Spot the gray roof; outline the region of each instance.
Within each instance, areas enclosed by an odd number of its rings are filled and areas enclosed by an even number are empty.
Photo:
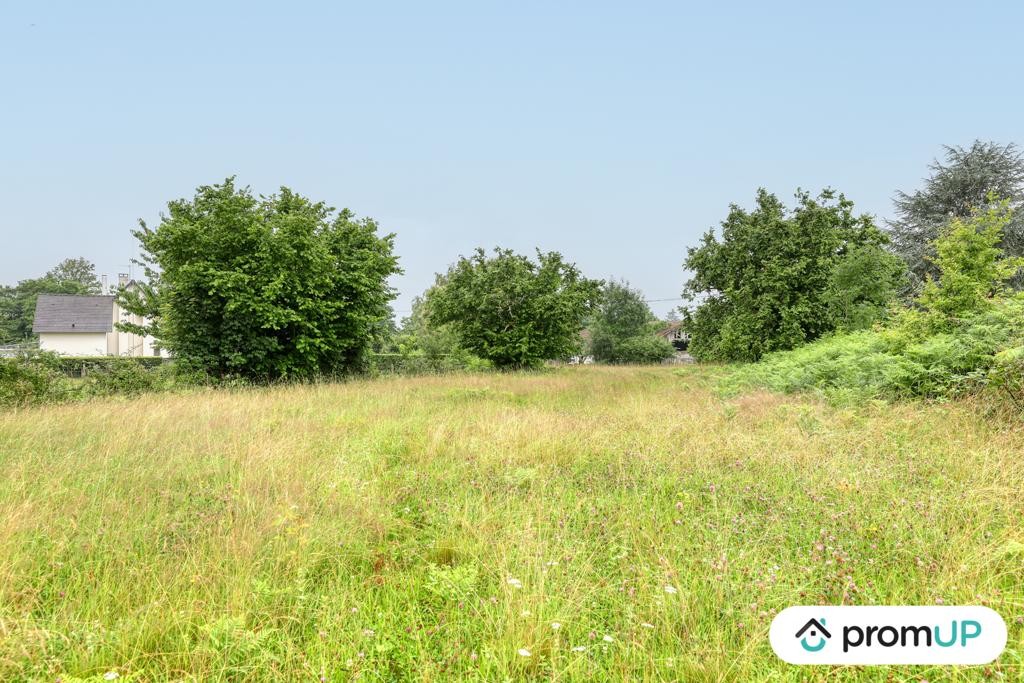
[[[33,332],[76,332],[91,333],[112,331],[113,305],[115,296],[103,295],[78,296],[74,295],[51,295],[43,294],[38,296],[36,305]]]

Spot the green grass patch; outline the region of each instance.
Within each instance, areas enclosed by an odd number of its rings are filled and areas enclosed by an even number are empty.
[[[137,681],[428,680],[976,680],[989,674],[1018,680],[1024,648],[1024,589],[1022,585],[1024,434],[1012,426],[980,420],[967,404],[912,404],[849,410],[761,392],[724,400],[712,388],[722,371],[690,367],[682,378],[671,368],[604,368],[591,366],[525,375],[459,375],[162,395],[27,409],[0,416],[0,680],[100,680],[108,672]],[[794,604],[935,604],[989,604],[1011,627],[1008,649],[994,666],[978,668],[805,669],[784,664],[768,648],[767,629],[777,611]]]

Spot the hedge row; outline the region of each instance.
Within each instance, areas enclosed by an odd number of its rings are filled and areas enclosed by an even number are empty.
[[[60,356],[54,362],[55,368],[71,376],[80,377],[96,371],[107,371],[126,362],[134,363],[143,368],[154,368],[162,365],[165,359],[161,357],[129,357],[107,356],[76,357],[70,356]]]

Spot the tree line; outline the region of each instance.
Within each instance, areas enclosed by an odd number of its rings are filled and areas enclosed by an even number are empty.
[[[691,353],[700,360],[727,361],[757,361],[767,353],[792,349],[832,333],[867,329],[900,308],[920,306],[920,296],[941,274],[936,244],[955,224],[999,207],[1003,214],[998,248],[1009,257],[1024,255],[1024,215],[1018,210],[1024,200],[1024,159],[1017,145],[976,141],[969,147],[945,147],[945,161],[934,161],[922,188],[910,193],[896,192],[894,218],[879,226],[871,215],[854,213],[853,203],[840,193],[828,189],[816,196],[797,191],[795,206],[788,209],[776,196],[761,189],[751,211],[733,205],[718,234],[709,230],[699,245],[688,250],[685,266],[692,274],[683,294],[690,302],[683,317],[692,336]],[[1019,287],[1019,275],[1012,280]]]
[[[210,375],[259,379],[302,378],[358,371],[372,354],[415,354],[501,368],[527,368],[586,352],[605,362],[655,362],[673,354],[672,344],[652,333],[660,325],[640,293],[626,282],[591,279],[556,251],[524,255],[500,248],[459,257],[414,304],[410,316],[396,326],[389,303],[396,297],[388,278],[401,272],[392,234],[383,234],[375,221],[311,200],[285,187],[271,196],[257,196],[231,179],[198,188],[193,198],[172,201],[157,226],[141,223],[136,231],[145,278],[137,289],[119,292],[123,307],[146,318],[144,325],[124,325],[130,331],[152,335],[182,363]],[[857,213],[847,196],[828,188],[815,195],[798,190],[792,208],[764,189],[758,191],[752,210],[733,205],[717,233],[710,229],[698,245],[688,250],[684,265],[691,275],[682,294],[690,303],[682,311],[693,355],[700,360],[753,361],[772,351],[790,349],[836,331],[861,330],[884,318],[897,300],[912,301],[936,278],[935,240],[951,222],[1006,201],[1009,211],[999,246],[1012,256],[1024,253],[1024,225],[1012,210],[1024,200],[1024,161],[1017,146],[977,141],[968,148],[946,147],[944,162],[935,161],[921,190],[895,195],[895,218],[879,225],[873,216]],[[69,259],[42,277],[0,289],[0,342],[30,338],[35,298],[40,293],[86,294],[100,289],[91,264],[83,259]],[[589,337],[584,350],[581,333],[585,328]]]

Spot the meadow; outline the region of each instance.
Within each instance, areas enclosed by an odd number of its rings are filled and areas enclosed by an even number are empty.
[[[536,680],[571,681],[1024,680],[1024,432],[1019,421],[988,415],[973,401],[835,406],[806,397],[751,391],[730,397],[716,391],[722,368],[587,367],[518,374],[472,374],[234,390],[200,390],[3,411],[0,424],[0,681],[247,681]],[[784,606],[814,604],[985,604],[1002,614],[1010,629],[1007,650],[991,667],[799,669],[777,660],[767,642],[768,625]]]

